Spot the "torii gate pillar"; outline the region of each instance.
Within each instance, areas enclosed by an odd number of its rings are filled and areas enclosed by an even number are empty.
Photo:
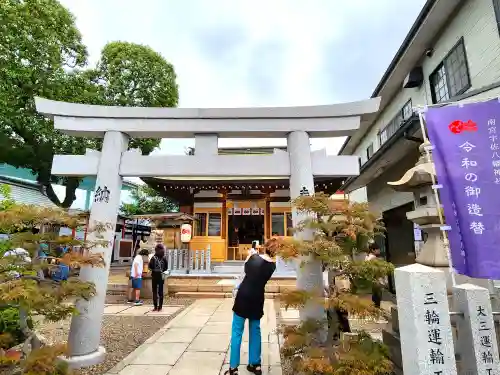
[[[68,343],[70,354],[68,361],[71,368],[78,368],[90,366],[103,362],[106,352],[104,347],[100,346],[100,335],[106,295],[109,271],[113,246],[117,215],[119,208],[122,183],[122,178],[119,174],[122,153],[128,148],[128,136],[120,132],[114,131],[107,131],[104,136],[100,160],[98,165],[94,199],[91,208],[89,224],[91,230],[88,237],[88,241],[106,241],[105,246],[96,246],[91,252],[104,254],[105,267],[81,267],[80,277],[82,281],[94,282],[97,295],[88,301],[81,299],[77,301],[76,307],[80,314],[74,316],[71,322]],[[102,224],[105,226],[97,231],[96,225]]]

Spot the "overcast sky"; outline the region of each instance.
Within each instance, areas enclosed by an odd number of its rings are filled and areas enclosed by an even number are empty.
[[[425,1],[421,0],[275,0],[269,1],[251,0],[60,0],[74,15],[89,51],[91,63],[95,63],[104,45],[109,42],[119,40],[149,45],[174,65],[178,78],[181,107],[230,107],[316,105],[361,100],[369,97],[410,28]],[[163,140],[160,153],[182,153],[186,147],[195,144],[192,140]],[[282,145],[284,140],[221,140],[219,145]],[[329,154],[336,154],[344,140],[336,139],[313,140],[313,149],[326,147]]]

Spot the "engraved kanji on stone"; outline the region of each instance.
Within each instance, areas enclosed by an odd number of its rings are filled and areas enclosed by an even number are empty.
[[[102,189],[100,186],[96,189],[94,197],[94,202],[103,202],[108,203],[110,198],[110,194],[111,194],[110,190],[105,185]]]
[[[430,354],[429,352],[430,362],[433,364],[444,364],[444,355],[439,348],[435,349],[430,349]]]

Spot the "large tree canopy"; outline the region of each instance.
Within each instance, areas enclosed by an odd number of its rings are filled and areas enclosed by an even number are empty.
[[[86,148],[100,149],[101,140],[69,137],[54,129],[53,123],[36,112],[33,98],[38,95],[49,99],[91,104],[166,107],[176,106],[178,101],[178,91],[174,69],[163,57],[148,47],[121,42],[110,43],[103,49],[97,68],[86,70],[87,52],[75,23],[74,17],[56,0],[0,0],[0,162],[30,169],[36,174],[38,181],[53,202],[63,207],[70,207],[76,198],[75,192],[82,179],[76,178],[62,178],[51,175],[51,167],[54,154],[83,154]],[[129,148],[139,148],[147,155],[159,145],[160,139],[131,139]],[[60,201],[52,188],[53,182],[67,187],[64,200]]]
[[[111,42],[106,45],[102,51],[100,60],[94,73],[94,82],[99,84],[105,105],[152,107],[176,107],[178,103],[178,87],[176,83],[176,76],[173,65],[169,63],[158,53],[149,47],[126,42]],[[130,148],[140,148],[144,154],[148,154],[159,146],[160,140],[156,139],[133,139],[130,143]]]
[[[153,189],[146,185],[142,185],[131,192],[132,203],[126,203],[122,204],[120,211],[126,216],[163,213],[170,212],[178,212],[178,205],[174,203],[171,199],[161,196]]]

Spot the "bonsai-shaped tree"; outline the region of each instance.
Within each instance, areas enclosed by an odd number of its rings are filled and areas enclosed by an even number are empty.
[[[290,362],[296,374],[333,375],[379,375],[391,373],[392,368],[386,348],[380,343],[371,339],[367,333],[361,331],[356,335],[340,335],[340,317],[347,314],[359,318],[376,318],[382,316],[382,310],[375,307],[370,298],[360,295],[363,291],[371,291],[372,286],[378,286],[381,279],[385,279],[393,270],[393,265],[382,260],[355,260],[355,254],[367,251],[369,243],[378,235],[382,235],[384,228],[374,214],[369,211],[366,204],[350,203],[346,200],[333,200],[328,195],[321,193],[313,196],[301,196],[292,202],[298,212],[305,217],[293,231],[312,231],[311,239],[307,241],[295,239],[281,239],[278,252],[284,259],[299,258],[304,262],[320,260],[329,272],[329,291],[320,295],[315,292],[300,290],[287,293],[282,297],[286,308],[292,307],[301,308],[312,303],[321,304],[324,308],[337,313],[331,314],[330,331],[327,336],[327,322],[312,319],[304,320],[298,325],[283,327],[284,344],[282,350],[284,355]],[[348,281],[349,285],[343,288],[335,284],[334,277],[340,277]]]
[[[73,216],[61,209],[44,208],[39,206],[16,204],[10,197],[10,189],[4,185],[0,187],[0,193],[5,198],[0,203],[0,233],[4,235],[0,245],[0,373],[34,375],[61,375],[69,373],[66,365],[58,357],[66,355],[66,347],[62,345],[51,345],[35,332],[33,318],[43,318],[49,321],[58,321],[78,312],[70,302],[75,298],[90,298],[96,293],[93,284],[83,282],[71,276],[65,281],[55,282],[49,277],[44,276],[60,264],[64,264],[74,270],[83,265],[96,266],[103,266],[103,257],[99,254],[82,255],[90,248],[103,244],[97,232],[97,240],[91,243],[76,240],[69,236],[59,236],[60,227],[78,228],[83,222],[81,217]],[[47,257],[42,260],[37,255],[41,244],[45,244],[44,252]],[[66,247],[66,252],[62,254],[61,247]],[[77,251],[76,246],[81,250]]]

